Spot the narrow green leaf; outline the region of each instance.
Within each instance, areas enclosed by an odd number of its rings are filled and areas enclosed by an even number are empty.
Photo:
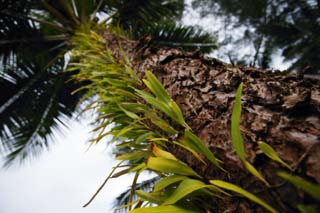
[[[161,206],[155,207],[141,208],[135,209],[129,212],[130,213],[200,213],[197,211],[192,210],[185,208],[180,207],[173,205],[169,205],[167,206]]]
[[[318,200],[320,200],[320,186],[319,184],[315,184],[305,180],[300,177],[291,175],[284,172],[278,172],[277,174],[284,179],[288,181],[297,187],[301,189],[310,195],[314,198]]]
[[[149,140],[155,142],[162,141],[166,142],[170,141],[166,138],[153,138]]]
[[[173,175],[166,177],[162,178],[158,181],[155,184],[154,189],[153,191],[155,192],[160,191],[170,185],[174,183],[176,183],[186,179],[188,177],[184,176]]]
[[[148,157],[150,154],[150,152],[142,151],[135,151],[137,152],[126,153],[116,157],[117,160],[131,160],[140,159],[146,157]]]
[[[161,204],[167,197],[164,193],[156,192],[146,192],[141,190],[137,190],[136,192],[136,196],[137,195],[143,200],[148,201],[152,203]]]
[[[151,149],[153,153],[156,157],[161,157],[173,160],[177,160],[177,158],[169,152],[163,150],[158,147],[157,147],[155,143],[151,143]]]
[[[169,102],[171,99],[167,92],[161,83],[153,73],[149,71],[146,71],[146,76],[148,80],[149,84],[148,86],[146,83],[146,85],[154,94],[156,96],[164,102]]]
[[[187,129],[191,129],[186,122],[185,123],[184,117],[179,106],[178,107],[177,103],[172,100],[171,99],[168,103],[169,107],[173,113],[175,115],[172,118],[179,124]]]
[[[178,133],[178,131],[176,130],[170,125],[166,122],[161,119],[151,119],[151,122],[157,126],[164,131],[168,133],[173,135]]]
[[[262,200],[251,193],[245,190],[238,186],[224,181],[218,180],[210,180],[210,183],[221,188],[227,189],[228,190],[233,191],[242,195],[246,197],[252,201],[260,205],[271,212],[274,213],[278,212],[268,204],[266,203]]]
[[[88,202],[84,205],[82,206],[84,207],[88,206],[95,198],[98,194],[103,188],[105,186],[109,179],[113,177],[113,174],[118,167],[119,169],[120,165],[125,161],[122,161],[120,162],[114,167],[105,180],[94,195],[92,196]]]
[[[280,158],[274,149],[269,145],[261,141],[259,141],[258,144],[260,148],[266,156],[267,156],[271,159],[279,163],[285,167],[292,171],[292,168]]]
[[[219,161],[205,144],[194,134],[189,130],[187,128],[185,131],[185,135],[188,140],[192,143],[192,145],[196,150],[198,152],[202,154],[212,163],[219,168],[221,168],[220,164],[219,166]]]
[[[206,163],[198,153],[195,148],[191,145],[189,141],[183,138],[179,139],[179,143],[178,141],[173,141],[173,143],[183,148],[192,153],[194,157],[195,157],[200,161],[206,165]]]
[[[162,205],[167,205],[174,204],[186,196],[192,193],[193,192],[203,188],[206,188],[207,186],[206,184],[201,181],[192,179],[186,179],[182,181],[177,188],[168,199],[166,199]]]
[[[174,118],[174,115],[168,107],[166,103],[164,103],[161,101],[155,98],[151,95],[148,93],[144,91],[135,89],[135,90],[139,95],[141,97],[148,103],[154,107],[165,113],[165,114],[171,118]]]
[[[167,158],[157,157],[150,157],[147,162],[147,168],[148,168],[152,170],[161,172],[166,173],[171,173],[181,175],[191,176],[200,177],[199,175],[186,164],[178,160],[166,159]]]
[[[245,166],[246,169],[253,175],[263,182],[269,187],[270,186],[269,184],[261,174],[257,171],[255,167],[248,162],[249,161],[244,160],[243,162]]]
[[[235,150],[237,154],[241,160],[245,160],[245,152],[242,138],[240,128],[241,105],[241,96],[243,85],[243,83],[241,83],[238,88],[236,93],[236,97],[233,109],[232,117],[231,122],[231,127],[232,143]]]
[[[124,136],[125,134],[133,129],[134,129],[134,127],[128,126],[124,128],[123,128],[115,134],[112,140],[112,142],[113,142],[119,138],[120,137]],[[114,129],[115,128],[111,129],[114,130]]]
[[[136,143],[141,144],[139,143],[145,142],[150,138],[152,138],[150,137],[154,135],[154,133],[152,132],[149,132],[145,133],[141,135],[136,139]]]
[[[140,172],[146,169],[146,164],[144,163],[142,163],[138,165],[131,168],[130,169],[128,172],[129,174],[131,172],[140,171]]]
[[[122,107],[118,104],[118,107],[130,118],[135,119],[133,120],[138,120],[141,118],[139,116],[134,113],[127,110]]]
[[[317,211],[311,207],[309,206],[302,205],[298,205],[297,207],[300,213],[317,213]]]
[[[127,169],[122,170],[118,172],[111,176],[113,177],[110,178],[116,178],[121,176],[125,174],[128,174],[131,168],[127,168]]]
[[[135,194],[137,181],[139,176],[141,172],[141,170],[138,170],[135,175],[133,180],[131,186],[130,194],[128,199],[128,203],[132,203],[134,194]],[[128,209],[131,210],[132,206],[129,206]]]
[[[139,95],[141,97],[147,102],[156,108],[163,112],[173,120],[182,126],[188,129],[190,129],[190,128],[185,121],[182,113],[179,107],[173,100],[169,98],[169,100],[163,100],[167,98],[160,98],[158,99],[154,97],[148,93],[144,91],[135,89],[135,90]],[[145,84],[150,86],[148,81],[145,81]]]
[[[141,201],[142,203],[141,199],[138,199],[130,203],[126,203],[125,205],[122,205],[114,209],[116,213],[117,212],[120,211],[120,213],[122,209],[125,209],[129,207],[130,206],[134,206],[132,205],[137,204],[138,205]],[[135,207],[136,209],[136,206]]]

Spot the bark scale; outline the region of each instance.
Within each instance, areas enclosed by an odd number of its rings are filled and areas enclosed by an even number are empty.
[[[271,161],[259,150],[257,142],[261,140],[272,146],[283,160],[293,168],[295,174],[313,182],[320,183],[320,80],[298,78],[293,74],[285,74],[278,71],[273,72],[251,67],[229,65],[216,59],[204,57],[200,52],[188,53],[176,48],[158,47],[151,45],[152,41],[148,36],[138,41],[134,41],[119,37],[109,32],[103,32],[102,34],[117,60],[121,60],[121,55],[123,50],[129,58],[135,71],[142,78],[145,70],[150,70],[157,75],[171,96],[178,104],[182,110],[187,123],[219,159],[223,161],[223,166],[229,173],[224,173],[208,163],[207,166],[198,161],[189,152],[171,144],[168,150],[181,160],[185,162],[207,180],[220,179],[235,183],[260,197],[281,212],[294,212],[298,201],[309,204],[320,210],[320,204],[302,191],[281,179],[276,175],[276,171],[284,169],[278,164]],[[235,92],[240,82],[244,83],[242,99],[241,129],[244,141],[247,158],[263,175],[272,186],[268,188],[245,170],[240,160],[236,155],[231,142],[231,117],[235,96]],[[227,200],[207,200],[214,203],[217,212],[265,212],[262,208],[240,197],[234,197]]]

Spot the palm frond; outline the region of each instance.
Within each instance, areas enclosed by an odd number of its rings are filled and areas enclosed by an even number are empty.
[[[164,46],[171,46],[180,47],[188,51],[200,50],[205,53],[208,53],[217,48],[217,43],[215,37],[214,37],[199,27],[191,26],[185,26],[179,25],[172,21],[169,21],[161,23],[155,23],[140,29],[135,32],[135,37],[141,37],[144,35],[151,35],[153,42],[156,44]]]
[[[81,0],[63,1],[49,0],[45,1],[31,0],[0,0],[0,64],[0,90],[6,92],[0,93],[0,151],[7,155],[7,165],[14,161],[23,159],[29,156],[33,156],[49,146],[50,135],[63,124],[62,119],[71,116],[81,95],[72,96],[71,92],[80,86],[67,81],[71,75],[62,72],[65,65],[63,57],[70,47],[67,42],[76,28],[90,20],[93,10],[97,11],[98,1],[85,1]]]
[[[105,10],[108,14],[116,14],[113,18],[113,23],[120,26],[124,29],[134,31],[144,27],[145,24],[153,23],[165,20],[177,19],[181,17],[184,6],[184,0],[174,0],[170,1],[160,0],[122,0],[120,1],[116,0],[112,0],[114,1],[109,1]]]
[[[77,87],[65,83],[69,76],[58,72],[64,64],[60,59],[60,63],[56,63],[44,70],[47,72],[29,73],[25,73],[25,76],[11,76],[14,81],[9,81],[5,79],[0,79],[0,89],[7,93],[1,93],[0,100],[0,152],[7,154],[7,165],[16,160],[22,160],[28,156],[32,156],[38,153],[44,148],[48,147],[49,136],[52,134],[53,130],[58,128],[62,123],[62,117],[71,117],[79,98],[70,94]],[[27,70],[28,66],[36,66],[31,64],[29,65],[25,64]],[[31,67],[30,70],[35,70],[35,67]]]
[[[135,190],[142,190],[148,192],[152,191],[154,185],[156,181],[157,181],[161,178],[158,176],[152,178],[141,182],[136,184],[136,186]],[[117,209],[117,208],[125,205],[128,203],[131,191],[131,188],[128,189],[120,194],[116,199],[114,204],[114,208]],[[124,208],[120,209],[114,211],[119,213],[122,212],[127,212],[127,208]],[[138,197],[136,196],[133,197],[133,202],[136,201]]]

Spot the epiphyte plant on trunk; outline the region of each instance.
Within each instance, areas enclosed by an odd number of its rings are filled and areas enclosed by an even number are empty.
[[[171,144],[178,145],[187,151],[203,164],[211,163],[217,168],[227,173],[222,167],[223,163],[218,159],[214,155],[192,131],[186,123],[179,107],[170,97],[162,85],[150,71],[146,71],[145,75],[146,79],[139,80],[134,70],[130,69],[130,62],[124,54],[122,63],[116,62],[105,45],[97,44],[103,41],[98,35],[79,34],[80,38],[74,40],[79,48],[74,51],[75,57],[81,59],[80,63],[70,64],[81,70],[76,76],[74,80],[91,79],[92,84],[87,85],[83,88],[100,95],[95,104],[101,114],[99,118],[107,119],[95,130],[99,131],[97,142],[103,136],[110,134],[114,136],[113,141],[118,141],[117,146],[121,149],[125,148],[126,152],[118,155],[117,159],[121,161],[108,177],[106,181],[110,178],[115,178],[128,173],[136,173],[127,202],[122,208],[135,209],[131,212],[157,212],[161,211],[194,212],[204,211],[206,209],[200,207],[199,202],[199,197],[216,197],[231,196],[224,189],[240,194],[263,207],[271,212],[278,212],[274,208],[261,199],[237,185],[221,180],[207,180],[196,172],[186,164],[178,159],[171,153],[164,150]],[[270,188],[269,184],[257,170],[246,159],[243,142],[240,130],[240,123],[241,107],[240,100],[242,88],[242,82],[237,91],[231,122],[231,130],[234,149],[248,171]],[[155,183],[152,192],[147,192],[136,189],[137,179],[143,170],[150,170],[156,172],[160,179]],[[292,171],[291,167],[285,163],[269,145],[259,141],[260,147],[264,154],[273,160],[280,163]],[[294,182],[300,187],[304,185],[311,185],[305,190],[317,199],[319,195],[319,186],[301,182]],[[106,133],[104,127],[113,122],[117,124]],[[86,42],[83,46],[83,36],[92,38],[91,42]],[[278,173],[281,177],[292,182],[284,173]],[[149,204],[160,206],[156,207],[140,208]],[[101,55],[101,60],[96,60],[97,55]],[[105,68],[98,71],[96,67],[103,68],[105,63]],[[115,169],[123,169],[114,174]],[[96,73],[89,74],[93,68]],[[91,199],[85,206],[90,205]],[[98,47],[97,50],[91,47]]]
[[[277,211],[254,195],[235,185],[219,180],[211,180],[209,184],[198,174],[186,164],[167,151],[163,150],[169,144],[175,144],[187,150],[204,164],[211,163],[218,169],[224,170],[216,157],[192,131],[186,123],[179,107],[171,98],[157,78],[148,70],[145,74],[147,79],[140,80],[132,69],[125,55],[123,56],[123,64],[113,58],[107,44],[103,45],[102,40],[98,35],[91,33],[87,34],[79,33],[73,40],[75,48],[73,56],[77,62],[71,64],[70,70],[81,70],[74,76],[74,80],[90,79],[90,84],[82,87],[91,94],[99,95],[94,105],[101,114],[98,119],[105,119],[95,131],[99,131],[96,141],[100,140],[101,136],[113,135],[113,141],[118,141],[117,146],[126,149],[126,153],[120,155],[116,158],[123,162],[116,167],[125,168],[114,174],[115,170],[109,175],[107,179],[130,173],[135,173],[128,202],[124,207],[130,210],[134,207],[133,212],[144,212],[171,211],[175,209],[180,212],[188,211],[193,212],[204,211],[195,204],[199,196],[216,196],[229,195],[223,188],[239,193],[264,207],[273,213]],[[137,177],[145,170],[155,171],[161,179],[156,182],[153,192],[136,191]],[[160,207],[139,208],[145,204],[156,204]],[[238,91],[236,108],[239,113],[239,100],[240,94]],[[105,133],[105,127],[112,123],[116,124]],[[134,193],[141,198],[133,202]],[[197,196],[192,196],[192,192],[197,192]],[[141,90],[144,85],[146,89]],[[90,109],[94,106],[90,104]],[[85,206],[90,204],[91,200]]]
[[[107,24],[115,29],[121,29],[129,38],[138,39],[145,35],[150,35],[155,46],[159,42],[165,42],[166,45],[192,42],[199,43],[212,43],[202,49],[208,51],[215,47],[214,39],[210,35],[195,27],[184,27],[174,23],[181,16],[184,6],[183,1],[179,0],[171,1],[114,1],[92,0],[88,1],[80,0],[57,1],[51,0],[33,1],[22,1],[2,0],[0,10],[1,43],[0,48],[2,68],[1,67],[0,89],[7,92],[0,94],[0,122],[1,152],[7,156],[7,165],[14,161],[21,161],[26,157],[38,154],[41,150],[49,147],[53,140],[54,133],[63,127],[67,118],[71,118],[83,94],[79,93],[71,95],[73,91],[82,86],[69,81],[71,74],[63,72],[68,60],[63,56],[73,48],[70,39],[78,28],[85,28],[98,29]],[[98,21],[97,14],[104,14],[105,18]],[[186,49],[193,49],[197,48],[191,45]]]

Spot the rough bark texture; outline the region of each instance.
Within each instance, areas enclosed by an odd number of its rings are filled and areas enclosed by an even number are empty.
[[[104,32],[103,36],[108,41],[108,48],[112,49],[116,58],[120,58],[119,44],[123,48],[131,60],[134,68],[142,78],[144,70],[151,70],[157,75],[171,96],[180,106],[188,123],[196,134],[200,137],[218,158],[224,162],[223,166],[229,173],[225,173],[211,166],[205,166],[186,151],[173,145],[169,146],[169,151],[188,164],[206,179],[223,179],[237,184],[259,196],[281,212],[295,212],[294,207],[298,204],[297,200],[302,200],[307,204],[311,204],[320,210],[320,205],[306,194],[276,176],[276,171],[282,169],[279,165],[271,161],[259,150],[257,142],[261,140],[272,146],[283,160],[293,167],[296,174],[308,180],[320,183],[320,82],[316,80],[299,79],[293,74],[284,74],[280,72],[273,72],[251,67],[229,65],[215,59],[205,57],[198,53],[186,53],[179,49],[167,48],[158,48],[150,46],[150,38],[145,38],[139,41],[131,41],[119,38],[108,32]],[[241,129],[244,140],[247,158],[265,177],[273,187],[268,188],[246,171],[232,148],[231,139],[230,124],[236,89],[240,82],[244,83],[242,102]],[[207,201],[216,202],[217,212],[264,212],[263,209],[240,197],[234,197],[227,200]]]

